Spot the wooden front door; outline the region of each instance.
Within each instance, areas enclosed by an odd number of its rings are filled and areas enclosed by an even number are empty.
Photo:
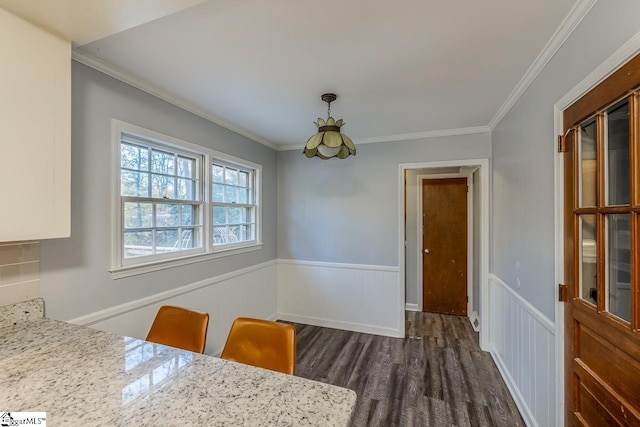
[[[568,287],[565,308],[565,323],[566,425],[593,426],[640,426],[640,285],[640,157],[640,124],[638,87],[640,83],[640,58],[639,56],[564,111],[565,136],[564,140],[565,196],[565,280]]]
[[[449,179],[423,179],[423,221],[422,225],[423,237],[422,253],[423,263],[423,311],[462,315],[467,315],[467,178],[451,178]]]

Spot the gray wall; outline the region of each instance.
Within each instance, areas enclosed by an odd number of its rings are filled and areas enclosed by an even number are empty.
[[[333,159],[325,161],[316,158],[307,159],[298,150],[278,152],[278,258],[330,262],[398,266],[398,182],[399,164],[445,160],[454,160],[490,157],[490,133],[444,137],[412,141],[400,141],[360,145],[356,156],[343,160]]]
[[[521,280],[521,288],[515,290],[548,317],[554,320],[554,305],[556,290],[554,271],[554,151],[555,145],[553,105],[623,44],[640,30],[640,2],[636,0],[600,0],[546,67],[492,133],[493,172],[492,195],[492,272],[510,286],[515,286],[516,278]],[[518,273],[515,267],[517,260],[522,265]]]
[[[276,178],[277,156],[275,151],[241,136],[74,61],[72,71],[72,234],[70,239],[44,240],[41,244],[41,291],[46,303],[47,316],[66,320],[201,280],[274,259],[276,255]],[[263,168],[263,240],[265,245],[261,250],[112,281],[108,268],[110,263],[111,118],[118,119],[261,164]]]

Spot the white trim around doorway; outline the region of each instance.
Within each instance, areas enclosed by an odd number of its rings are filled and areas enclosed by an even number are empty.
[[[405,232],[404,205],[405,207],[404,179],[406,170],[452,167],[473,167],[466,173],[471,174],[479,168],[480,188],[480,234],[479,273],[480,277],[479,284],[480,293],[479,304],[480,334],[480,348],[485,351],[490,351],[489,322],[489,312],[490,308],[489,293],[489,239],[490,161],[487,157],[482,159],[475,159],[440,161],[416,163],[405,163],[399,164],[398,186],[398,255],[400,271],[399,278],[403,295],[406,288],[406,275],[405,258],[406,252],[405,243],[406,239]],[[402,324],[404,324],[405,295],[401,300],[402,308]]]

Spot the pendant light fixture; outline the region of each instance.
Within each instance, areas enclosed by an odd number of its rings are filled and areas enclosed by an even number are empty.
[[[327,93],[322,95],[321,99],[328,104],[328,117],[326,121],[318,117],[318,121],[313,123],[318,127],[318,133],[309,138],[303,151],[304,155],[309,158],[316,156],[324,160],[335,157],[343,159],[356,154],[356,148],[352,140],[347,136],[339,131],[344,123],[342,119],[336,120],[332,117],[330,107],[332,102],[336,100],[337,96],[331,93]]]

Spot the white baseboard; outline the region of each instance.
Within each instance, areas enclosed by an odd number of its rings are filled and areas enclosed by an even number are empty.
[[[510,393],[513,398],[524,421],[526,426],[531,427],[538,427],[539,425],[532,413],[515,382],[504,362],[492,344],[490,353],[509,390]]]
[[[405,303],[405,310],[410,311],[419,311],[419,307],[418,304],[410,303]]]
[[[490,275],[489,286],[491,309],[489,313],[490,336],[491,340],[490,352],[527,426],[533,427],[555,425],[556,416],[555,411],[556,400],[555,395],[555,327],[554,323],[495,275]]]
[[[344,330],[363,333],[385,336],[397,338],[398,336],[398,329],[393,329],[380,327],[364,324],[340,321],[336,321],[323,318],[319,318],[301,315],[282,313],[278,313],[277,318],[281,320],[309,325]]]
[[[469,322],[470,320],[471,325],[475,332],[479,332],[480,328],[480,321],[478,313],[474,310],[469,317]]]

